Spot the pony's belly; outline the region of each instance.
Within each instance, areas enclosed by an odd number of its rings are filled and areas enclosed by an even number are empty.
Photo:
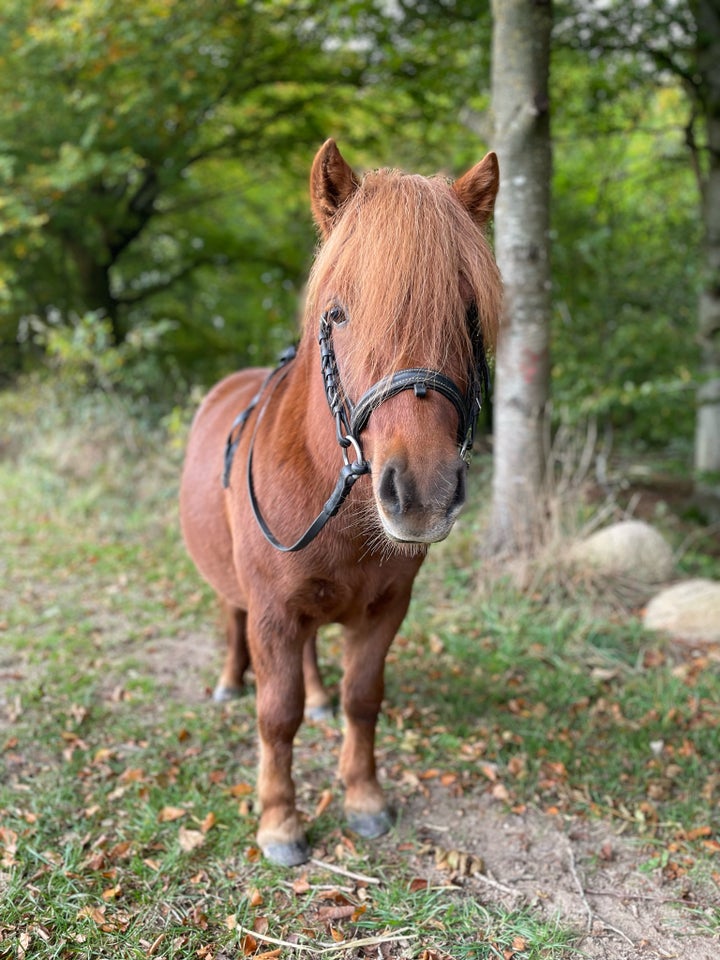
[[[234,607],[246,609],[247,601],[233,561],[233,542],[228,520],[222,479],[223,457],[226,440],[236,415],[247,403],[268,371],[261,369],[239,371],[222,381],[212,389],[199,409],[191,429],[180,486],[180,516],[183,535],[189,553],[202,576],[225,601]]]

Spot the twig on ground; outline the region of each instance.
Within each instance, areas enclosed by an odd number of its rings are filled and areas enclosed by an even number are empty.
[[[523,897],[526,895],[520,890],[507,886],[499,881],[495,880],[484,874],[476,873],[472,876],[478,880],[487,885],[502,892],[515,897]]]
[[[291,942],[260,933],[248,928],[238,925],[235,929],[240,933],[269,944],[288,948],[293,950],[321,955],[362,947],[371,946],[402,940],[414,939],[418,936],[405,928],[393,934],[376,936],[358,939],[352,939],[342,942],[331,944],[315,944],[311,945]]]
[[[341,885],[339,884],[312,884],[308,883],[307,890],[302,889],[301,893],[321,893],[324,891],[338,891],[342,893],[351,893],[355,892],[355,887]],[[292,882],[286,881],[280,881],[280,885],[289,889],[297,893],[295,886]]]
[[[611,890],[588,888],[586,892],[591,895],[596,896],[607,897],[620,900],[631,900],[652,902],[657,904],[676,903],[688,904],[688,899],[682,896],[672,897],[657,897],[645,894],[634,893],[625,891],[621,892]],[[692,906],[701,906],[701,904],[694,901]]]
[[[571,842],[568,840],[567,846],[568,848],[568,857],[571,875],[584,907],[588,918],[587,929],[589,933],[593,923],[594,915],[593,911],[588,901],[582,884],[579,877],[577,870],[574,853]]]
[[[312,859],[310,862],[314,865],[330,872],[356,880],[360,882],[379,885],[381,883],[380,879],[353,872],[340,867],[320,860]]]
[[[569,864],[572,877],[583,904],[588,917],[587,934],[592,933],[594,919],[597,919],[605,929],[614,932],[628,943],[633,945],[634,941],[618,928],[608,923],[599,915],[595,913],[589,903],[577,870],[574,853],[571,842],[568,839],[567,843]]]

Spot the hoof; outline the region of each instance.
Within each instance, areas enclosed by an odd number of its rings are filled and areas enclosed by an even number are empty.
[[[217,703],[221,703],[237,699],[242,696],[244,688],[242,687],[229,687],[218,684],[213,693],[212,700]]]
[[[281,842],[273,842],[261,847],[263,853],[267,860],[274,864],[285,867],[297,866],[308,861],[311,853],[310,848],[306,840],[302,838],[301,840],[285,843]]]
[[[369,813],[347,812],[347,822],[350,829],[362,837],[368,839],[375,839],[387,833],[392,828],[393,820],[389,810],[385,809],[377,813]]]
[[[330,704],[326,704],[322,705],[306,706],[304,713],[306,720],[313,722],[322,722],[332,720],[335,714],[335,712]]]

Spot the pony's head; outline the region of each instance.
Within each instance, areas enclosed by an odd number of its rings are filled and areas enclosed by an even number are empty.
[[[327,311],[333,319],[332,337],[342,389],[350,403],[356,403],[374,384],[401,371],[416,368],[435,371],[456,385],[459,395],[471,393],[478,349],[491,349],[495,342],[501,299],[501,278],[482,230],[491,217],[499,181],[497,160],[492,152],[452,185],[443,177],[428,178],[382,169],[359,178],[345,162],[333,140],[328,140],[315,157],[310,180],[313,213],[324,241],[318,253],[309,282],[305,318],[305,334],[316,337],[320,315]],[[460,455],[457,406],[442,390],[404,390],[373,407],[362,436],[363,453],[371,465],[374,504],[385,535],[396,543],[425,544],[445,538],[465,501],[466,464]]]

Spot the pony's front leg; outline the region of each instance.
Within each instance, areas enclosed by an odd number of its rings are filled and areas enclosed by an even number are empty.
[[[400,613],[383,622],[347,630],[345,639],[344,672],[342,687],[342,703],[346,722],[344,739],[340,759],[340,775],[345,786],[345,811],[348,824],[354,831],[366,838],[375,838],[387,832],[392,824],[392,818],[382,789],[377,778],[374,748],[376,725],[384,693],[384,662],[388,649],[408,607],[405,602]]]
[[[310,852],[295,804],[295,790],[291,774],[293,741],[303,717],[304,697],[302,662],[303,641],[286,621],[276,620],[266,614],[256,623],[248,617],[248,637],[256,682],[257,719],[260,745],[258,791],[261,813],[257,841],[264,854],[270,861],[283,866],[293,866],[304,862],[309,858]]]

